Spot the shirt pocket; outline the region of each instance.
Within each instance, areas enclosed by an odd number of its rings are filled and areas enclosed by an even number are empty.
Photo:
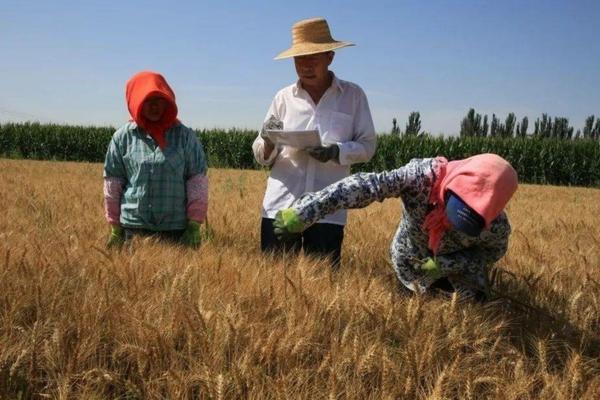
[[[141,170],[144,163],[144,154],[131,153],[127,152],[123,157],[123,161],[125,168],[128,180],[133,180],[137,179],[140,174],[140,170]]]
[[[331,111],[327,120],[326,125],[326,129],[322,135],[323,142],[327,143],[346,142],[352,140],[353,134],[353,115],[340,112]]]
[[[175,149],[168,149],[164,154],[166,161],[167,166],[170,170],[173,175],[180,177],[184,177],[184,162],[185,162],[183,154]]]

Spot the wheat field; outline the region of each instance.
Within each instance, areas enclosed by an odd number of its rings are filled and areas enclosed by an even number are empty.
[[[484,305],[426,295],[412,296],[399,287],[388,261],[388,246],[402,210],[396,198],[351,212],[345,238],[341,271],[331,272],[326,262],[306,257],[265,257],[258,251],[260,207],[267,176],[266,171],[210,170],[209,222],[215,234],[198,251],[140,238],[121,251],[107,251],[104,246],[109,231],[103,217],[101,164],[93,164],[0,160],[0,398],[170,399],[600,399],[600,190],[522,185],[507,209],[514,229],[508,254],[499,263],[494,278],[497,291],[513,299],[500,297]]]

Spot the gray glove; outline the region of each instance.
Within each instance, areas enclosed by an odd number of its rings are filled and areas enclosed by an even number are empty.
[[[332,145],[320,146],[314,147],[310,147],[306,148],[307,153],[311,156],[319,161],[324,163],[328,161],[333,160],[339,163],[339,147],[334,144]]]
[[[267,136],[266,130],[276,129],[283,130],[283,122],[273,115],[271,115],[268,120],[264,122],[260,133],[260,137],[269,145],[273,148],[274,144]]]

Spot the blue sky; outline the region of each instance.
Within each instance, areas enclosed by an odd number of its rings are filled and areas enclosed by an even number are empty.
[[[119,126],[128,119],[124,98],[124,84],[138,70],[150,69],[163,73],[176,92],[182,122],[195,128],[230,127],[258,128],[276,91],[296,80],[292,60],[273,61],[273,56],[291,46],[290,26],[299,19],[322,16],[328,19],[334,39],[352,41],[358,46],[338,50],[332,68],[340,78],[358,83],[367,94],[378,133],[391,130],[391,119],[396,116],[403,129],[410,111],[420,111],[424,129],[433,133],[455,134],[469,108],[502,118],[512,111],[519,119],[527,114],[531,124],[542,113],[568,117],[577,130],[589,114],[600,116],[600,2],[596,0],[466,1],[277,1],[26,1],[0,0],[0,122],[30,120],[46,122]]]

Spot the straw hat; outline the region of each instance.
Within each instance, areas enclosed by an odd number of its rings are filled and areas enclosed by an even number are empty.
[[[334,50],[340,48],[354,45],[353,43],[342,41],[337,41],[332,38],[327,21],[323,18],[313,18],[299,21],[292,26],[292,47],[276,56],[275,60],[298,56],[320,53]]]

